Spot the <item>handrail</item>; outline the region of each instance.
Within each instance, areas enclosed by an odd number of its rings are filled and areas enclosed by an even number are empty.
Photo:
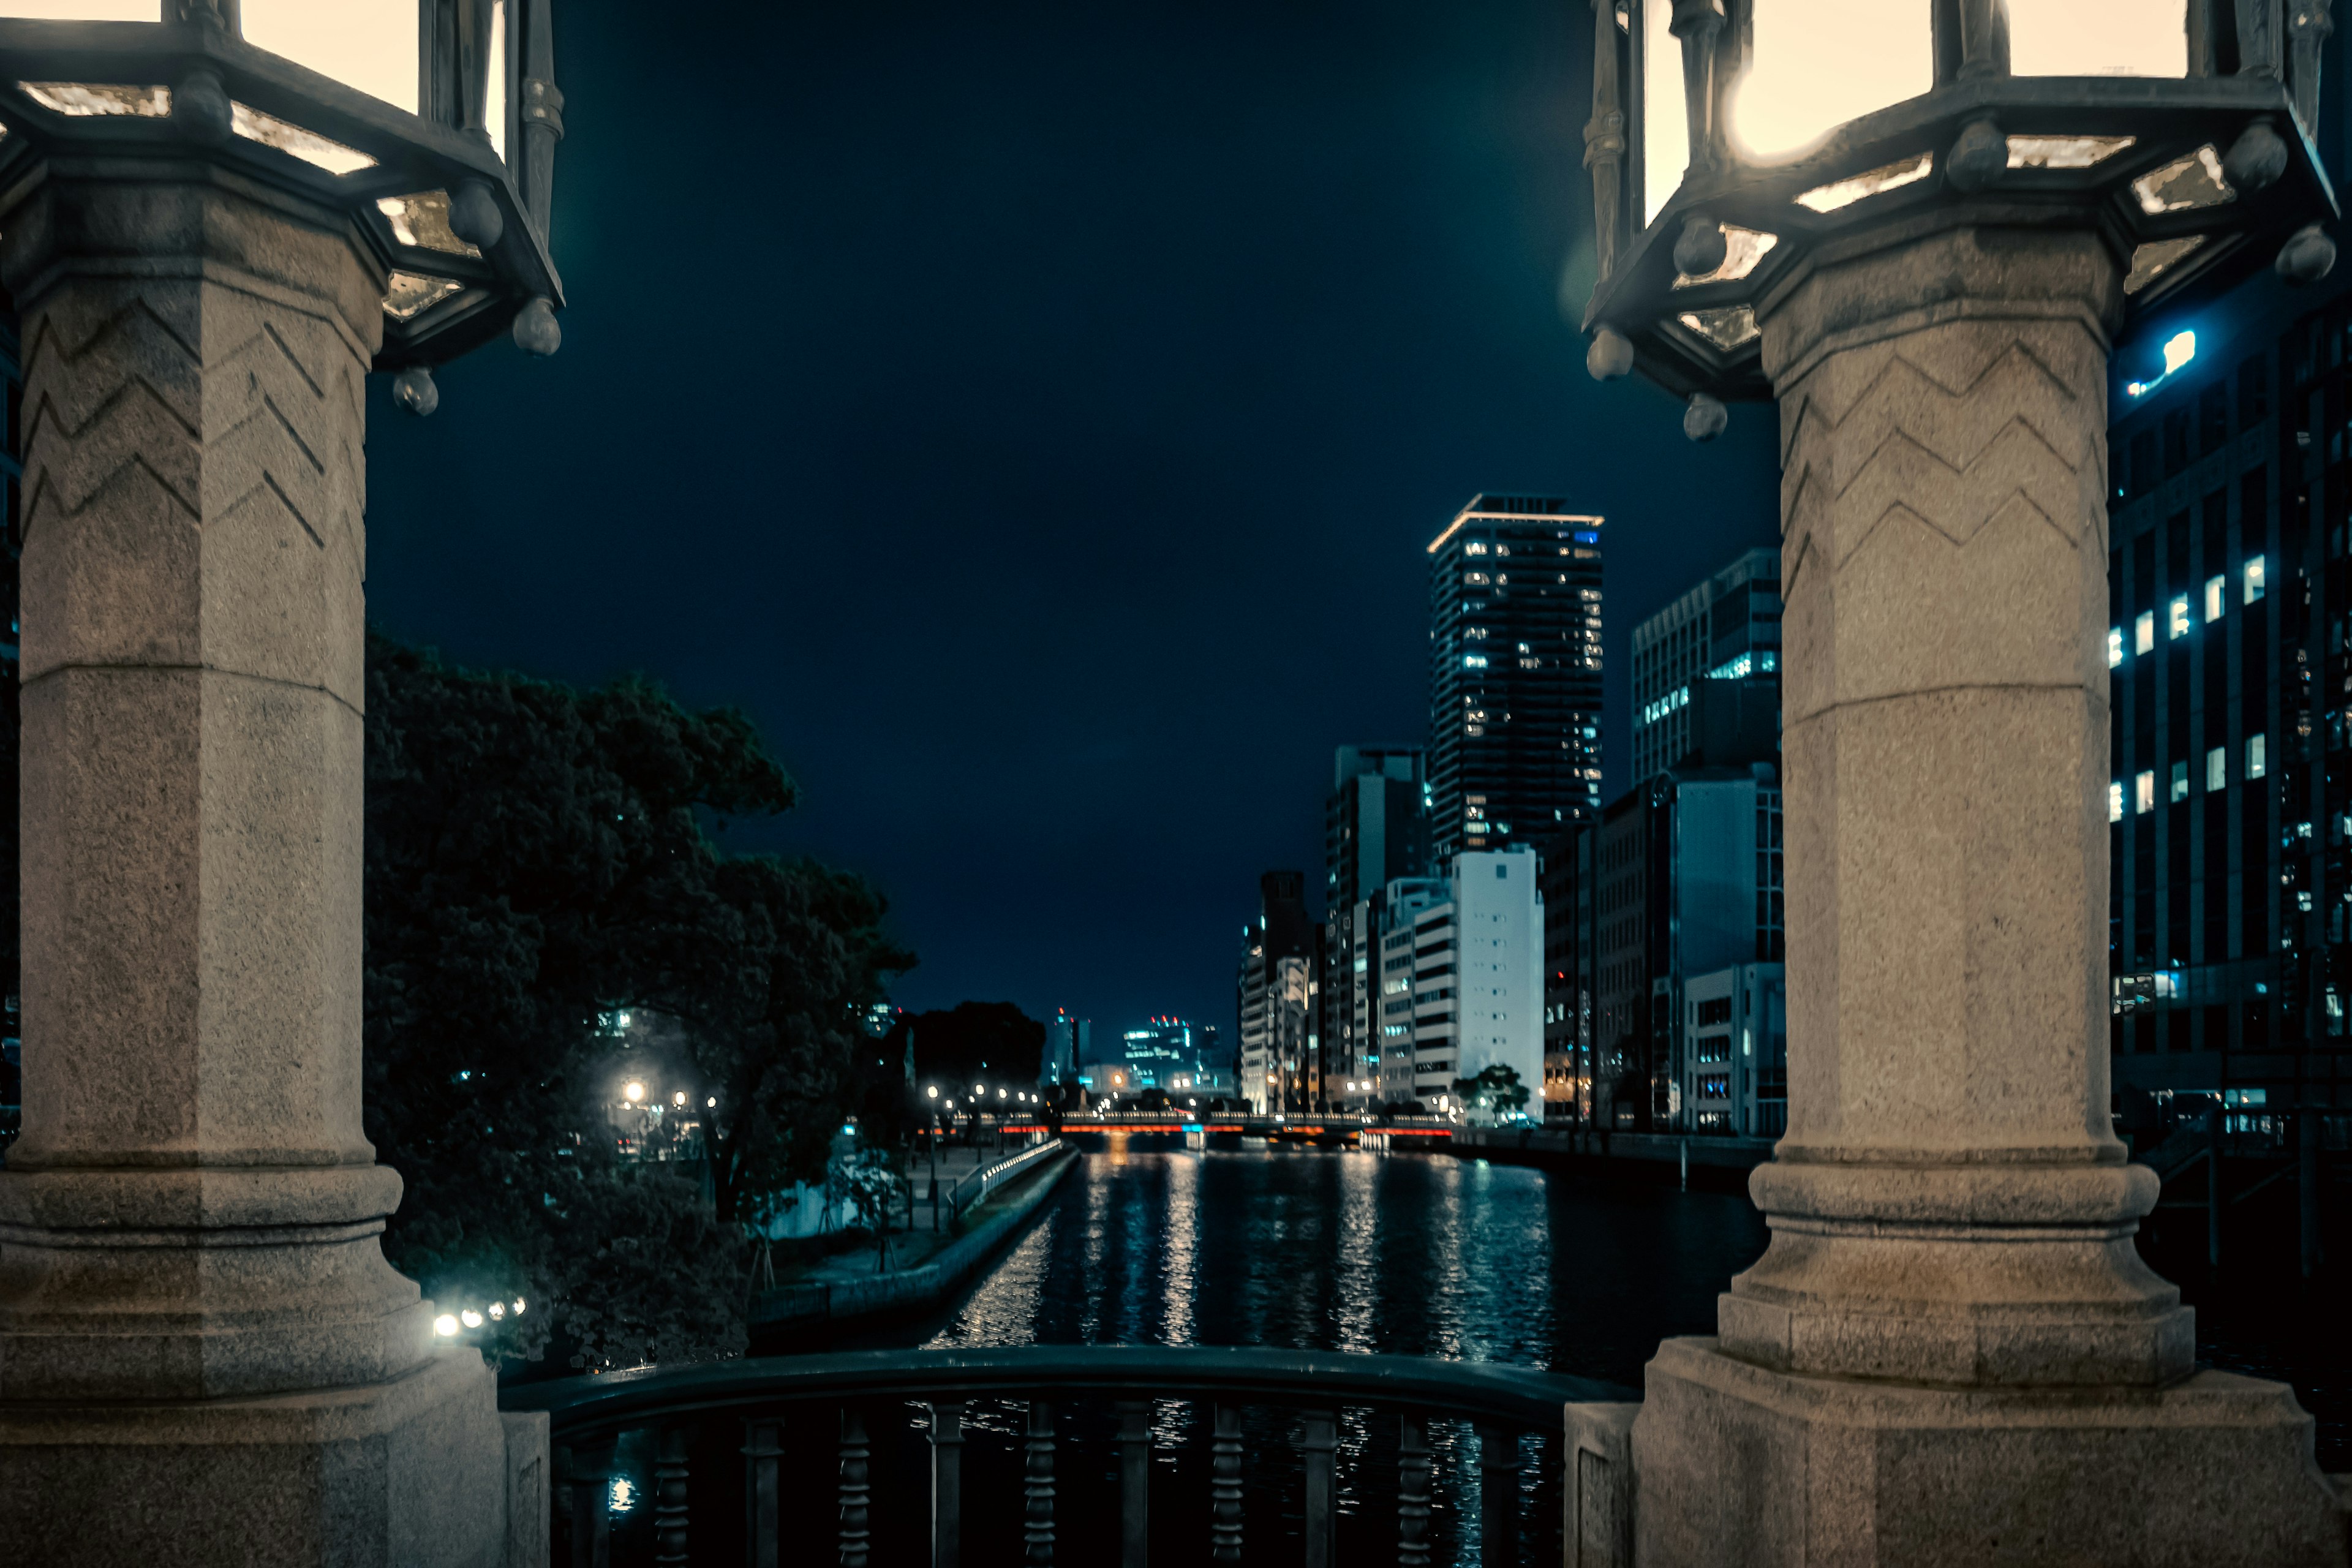
[[[1115,1345],[1033,1345],[982,1349],[898,1350],[761,1357],[669,1369],[649,1368],[518,1385],[501,1392],[502,1409],[549,1412],[558,1439],[621,1430],[651,1419],[803,1400],[903,1396],[911,1399],[1092,1395],[1132,1398],[1215,1397],[1237,1404],[1284,1403],[1403,1405],[1555,1431],[1568,1404],[1632,1402],[1639,1394],[1615,1384],[1507,1363],[1456,1362],[1411,1356],[1227,1347]]]
[[[950,1216],[960,1217],[967,1203],[979,1202],[998,1181],[1062,1146],[1058,1140],[1049,1140],[1022,1150],[967,1173],[949,1189],[945,1201]],[[964,1195],[964,1188],[974,1182],[980,1184],[968,1201]]]

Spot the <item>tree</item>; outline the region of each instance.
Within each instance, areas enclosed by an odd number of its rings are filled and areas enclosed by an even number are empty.
[[[913,966],[914,957],[887,940],[881,929],[886,902],[864,879],[806,861],[761,857],[727,859],[700,886],[673,889],[688,904],[669,922],[670,929],[704,931],[709,940],[664,948],[665,968],[644,980],[641,1001],[686,1022],[687,1052],[705,1080],[719,1088],[708,1152],[716,1213],[726,1223],[754,1217],[761,1198],[796,1182],[822,1182],[834,1131],[845,1114],[860,1115],[868,1144],[891,1148],[903,1142],[909,1121],[901,1073],[882,1075],[898,1092],[877,1097],[875,1074],[861,1064],[877,1049],[861,1026],[866,1005],[880,997],[887,976]]]
[[[502,1321],[487,1349],[495,1355],[533,1354],[560,1329],[583,1364],[606,1365],[720,1352],[741,1344],[747,1248],[739,1225],[746,1184],[799,1168],[838,1124],[851,1025],[838,1008],[869,994],[890,956],[877,935],[883,900],[861,881],[804,863],[726,858],[710,840],[706,823],[788,810],[798,792],[745,717],[729,709],[692,712],[642,679],[587,690],[509,674],[471,672],[373,635],[368,648],[366,1053],[368,1134],[408,1186],[385,1237],[386,1254],[443,1302],[530,1300],[543,1310]],[[690,1047],[723,1067],[725,1136],[706,1140],[731,1194],[723,1214],[704,1204],[698,1179],[620,1160],[603,1119],[611,1044],[597,1033],[599,1016],[658,998],[730,1030]],[[759,995],[757,1018],[717,1004]]]
[[[1490,1121],[1507,1120],[1523,1113],[1531,1095],[1514,1068],[1497,1063],[1483,1069],[1474,1078],[1454,1079],[1452,1091],[1475,1118]]]

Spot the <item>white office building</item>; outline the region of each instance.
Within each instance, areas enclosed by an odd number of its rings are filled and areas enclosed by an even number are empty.
[[[1454,1080],[1475,1077],[1488,1067],[1507,1066],[1529,1093],[1530,1113],[1539,1116],[1543,1063],[1542,904],[1538,886],[1538,858],[1531,847],[1521,845],[1499,851],[1466,851],[1454,856],[1442,899],[1412,914],[1411,927],[1412,1051],[1411,1097],[1433,1109],[1453,1104]],[[1384,968],[1405,956],[1393,935],[1383,942]]]

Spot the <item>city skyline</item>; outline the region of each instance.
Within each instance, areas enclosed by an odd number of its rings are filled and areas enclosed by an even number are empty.
[[[949,8],[733,7],[722,58],[625,10],[569,13],[560,37],[570,112],[554,237],[570,299],[562,355],[541,363],[502,348],[448,366],[434,418],[409,420],[371,389],[369,593],[379,623],[457,661],[585,682],[640,668],[693,705],[740,703],[803,787],[802,805],[774,826],[730,831],[733,847],[803,852],[872,877],[892,901],[892,930],[921,960],[893,993],[911,1011],[1004,998],[1042,1020],[1058,1005],[1099,1021],[1162,1013],[1224,1021],[1235,932],[1260,870],[1319,868],[1323,795],[1335,746],[1426,742],[1426,545],[1474,491],[1561,495],[1612,521],[1610,617],[1622,627],[1683,590],[1692,559],[1725,560],[1775,535],[1772,417],[1744,406],[1715,445],[1692,449],[1670,396],[1593,384],[1561,293],[1580,302],[1594,268],[1580,139],[1589,25],[1545,0],[1360,17],[1344,42],[1257,7],[1210,5],[1187,15],[1179,47],[1155,20],[1049,5],[983,26]],[[709,322],[670,331],[637,281],[638,247],[590,216],[615,210],[690,248]],[[1602,796],[1625,788],[1623,638],[1611,634]],[[698,153],[728,143],[772,148],[762,200],[747,204]],[[1272,258],[1272,306],[1238,310],[1234,290]],[[650,120],[614,111],[651,96],[683,107]],[[899,108],[881,124],[858,110],[885,96]]]

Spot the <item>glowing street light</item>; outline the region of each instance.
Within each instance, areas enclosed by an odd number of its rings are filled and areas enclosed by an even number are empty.
[[[935,1085],[929,1085],[927,1089],[929,1099],[936,1100],[940,1098],[939,1088]]]
[[[1724,428],[1724,402],[1774,397],[1770,376],[1811,362],[1774,363],[1764,341],[1797,286],[1820,268],[1843,266],[1889,223],[1937,226],[1958,221],[2101,235],[2123,274],[2105,337],[2126,342],[2137,321],[2229,286],[2267,261],[2291,283],[2312,282],[2330,270],[2336,247],[2317,226],[2334,208],[2315,153],[2326,8],[2187,1],[2154,0],[1621,0],[1596,5],[1592,115],[1583,132],[1594,191],[1599,281],[1585,313],[1591,373],[1604,380],[1635,371],[1687,400],[1685,433],[1704,441]]]
[[[481,1311],[469,1308],[461,1311],[460,1318],[466,1329],[478,1329],[483,1325],[484,1318]]]
[[[632,1080],[624,1086],[623,1094],[625,1100],[632,1104],[636,1104],[644,1099],[646,1091],[645,1085],[641,1081]]]
[[[444,1313],[437,1316],[434,1321],[435,1332],[442,1337],[454,1337],[459,1331],[458,1320],[455,1315]]]
[[[687,1104],[688,1097],[683,1091],[674,1093],[673,1100],[674,1106],[682,1108]]]

